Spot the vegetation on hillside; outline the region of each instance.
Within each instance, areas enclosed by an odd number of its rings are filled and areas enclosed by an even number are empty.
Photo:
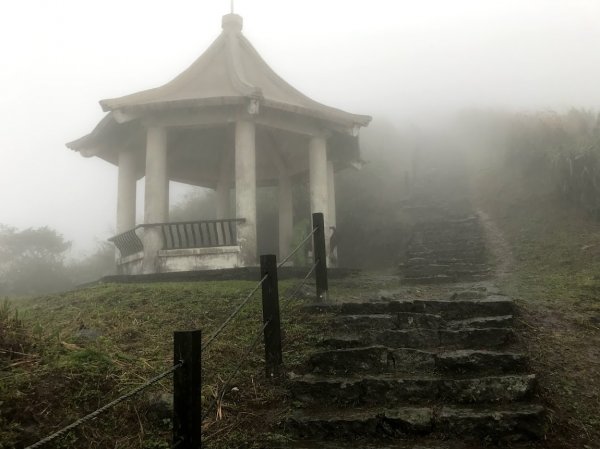
[[[4,449],[31,443],[139,385],[172,364],[172,332],[184,329],[202,329],[204,337],[213,332],[233,310],[242,298],[254,286],[254,282],[221,281],[190,283],[120,285],[107,284],[62,294],[18,301],[0,310],[0,447]],[[260,344],[248,357],[224,398],[211,413],[204,427],[205,442],[215,448],[253,447],[266,439],[279,437],[268,430],[289,405],[285,391],[278,382],[266,381],[264,373],[263,349]],[[167,448],[171,434],[170,423],[171,410],[170,399],[171,383],[168,378],[156,386],[61,439],[52,447],[71,448],[90,447]],[[205,408],[221,390],[224,381],[246,355],[247,349],[261,328],[262,318],[259,293],[203,355],[203,403]],[[321,323],[318,317],[306,318],[299,301],[282,302],[284,358],[287,370],[293,370],[305,359],[306,353],[318,340]],[[294,282],[284,281],[280,287],[283,294]]]
[[[561,172],[547,159],[552,152],[542,142],[533,140],[531,147],[521,147],[523,154],[517,155],[507,147],[493,149],[506,157],[477,159],[472,167],[473,180],[472,189],[475,204],[490,217],[500,230],[508,247],[506,253],[496,251],[499,265],[504,265],[506,270],[498,280],[501,288],[516,299],[521,309],[521,337],[528,348],[533,370],[538,375],[541,399],[548,408],[549,433],[547,444],[551,448],[595,447],[600,439],[600,422],[598,415],[600,404],[600,238],[600,226],[580,196],[570,199],[562,188]],[[527,165],[526,160],[538,160],[539,164]],[[546,142],[547,134],[541,133],[540,139]]]

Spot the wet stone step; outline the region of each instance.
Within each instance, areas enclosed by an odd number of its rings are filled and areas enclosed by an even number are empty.
[[[498,374],[523,372],[527,366],[527,358],[522,354],[507,352],[499,352],[484,350],[463,350],[436,352],[405,348],[394,349],[383,346],[364,347],[339,349],[316,352],[311,355],[308,362],[308,371],[317,374],[329,374],[333,375],[359,373],[404,373],[408,374],[421,373],[451,373],[455,374],[492,373]]]
[[[486,349],[503,347],[514,341],[514,333],[512,329],[508,328],[486,328],[482,329],[474,328],[465,328],[456,330],[442,329],[438,330],[420,329],[398,330],[385,330],[374,335],[373,339],[373,343],[390,347],[399,348],[417,348],[421,349],[440,348],[469,349]]]
[[[443,403],[447,404],[508,402],[521,401],[530,397],[535,387],[535,375],[515,375],[491,376],[466,379],[451,379],[431,377],[407,378],[395,378],[387,376],[367,376],[359,378],[341,378],[306,375],[290,381],[290,390],[295,400],[300,401],[307,406],[322,404],[345,406],[372,406],[376,405],[391,406],[412,403]]]
[[[357,437],[363,438],[367,437],[382,438],[396,437],[404,435],[431,433],[433,426],[433,410],[429,408],[417,408],[403,407],[392,410],[342,410],[328,411],[316,410],[298,411],[284,421],[285,430],[300,438],[310,438],[327,439],[336,438],[353,439]]]
[[[513,326],[514,320],[512,315],[507,315],[503,316],[479,317],[462,320],[454,320],[445,322],[445,327],[449,329],[474,328],[508,328]]]
[[[477,443],[473,441],[463,441],[456,438],[449,438],[445,435],[435,438],[435,436],[426,437],[409,435],[399,438],[369,442],[359,439],[355,441],[339,440],[322,441],[300,440],[293,442],[286,442],[284,446],[276,446],[272,449],[481,449],[481,443]],[[517,443],[517,445],[511,444],[509,449],[533,449],[530,443]]]
[[[477,282],[489,279],[491,275],[489,272],[485,274],[472,274],[450,275],[441,275],[422,277],[404,277],[403,282],[408,285],[427,284],[446,284],[460,282]]]
[[[405,312],[400,312],[393,314],[349,315],[340,315],[335,317],[332,321],[333,327],[338,330],[361,331],[367,331],[390,329],[423,328],[437,329],[444,325],[444,321],[440,315]]]
[[[458,349],[486,349],[502,347],[514,342],[514,332],[509,328],[468,328],[455,330],[443,329],[438,330],[426,329],[383,330],[371,335],[337,335],[325,337],[320,345],[331,348],[353,348],[374,345],[380,345],[395,348],[431,349],[435,348]]]
[[[440,264],[435,264],[431,263],[421,265],[411,266],[409,265],[404,271],[405,276],[432,276],[440,274],[456,275],[465,274],[480,274],[490,272],[490,267],[486,264],[470,264],[462,263]]]
[[[458,350],[437,353],[435,359],[435,363],[436,371],[441,372],[463,373],[486,372],[494,372],[509,373],[522,372],[527,369],[527,357],[523,354],[511,352],[500,352],[485,350]]]
[[[322,351],[311,354],[308,364],[310,373],[337,374],[366,372],[377,373],[386,373],[403,372],[407,373],[424,372],[434,372],[436,355],[432,352],[406,348],[394,349],[383,346],[362,347]]]
[[[519,407],[496,410],[490,414],[490,410],[472,409],[466,409],[454,407],[443,407],[436,415],[435,424],[438,431],[445,433],[461,435],[477,436],[483,439],[489,439],[493,442],[503,442],[510,443],[518,441],[537,440],[544,436],[544,408],[538,405],[524,405]]]
[[[376,333],[385,330],[422,329],[463,329],[467,328],[510,327],[513,325],[513,315],[469,318],[465,320],[456,320],[446,321],[439,315],[424,313],[398,312],[393,314],[351,315],[341,315],[334,317],[331,321],[332,328],[339,332],[359,332]]]
[[[497,295],[491,295],[485,298],[468,300],[399,299],[389,298],[380,301],[348,303],[341,303],[340,310],[341,314],[355,315],[364,314],[368,315],[375,314],[418,313],[424,313],[438,315],[447,320],[457,320],[485,316],[498,316],[513,315],[515,309],[513,301],[509,297]]]
[[[300,438],[315,439],[352,439],[370,437],[377,439],[401,438],[410,435],[426,435],[435,432],[439,434],[475,437],[487,443],[527,441],[542,438],[544,431],[544,410],[541,406],[512,404],[508,406],[475,409],[455,407],[444,407],[438,410],[431,408],[419,408],[401,407],[392,409],[358,410],[301,410],[288,417],[284,423],[285,430]]]

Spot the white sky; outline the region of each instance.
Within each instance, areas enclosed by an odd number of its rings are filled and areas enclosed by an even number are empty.
[[[416,121],[469,106],[527,109],[582,107],[598,109],[600,102],[600,0],[369,0],[236,0],[236,12],[244,17],[244,33],[267,61],[287,81],[316,100],[354,112],[401,121]],[[89,132],[103,116],[97,101],[164,84],[191,64],[220,33],[221,16],[229,11],[229,0],[59,0],[22,0],[0,2],[0,223],[20,227],[50,225],[75,242],[76,251],[93,247],[94,241],[110,236],[114,227],[116,203],[116,168],[99,159],[84,159],[63,145]]]

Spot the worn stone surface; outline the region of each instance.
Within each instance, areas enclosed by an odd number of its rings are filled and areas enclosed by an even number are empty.
[[[451,372],[466,373],[492,371],[503,373],[512,372],[521,372],[527,367],[527,358],[522,354],[507,352],[500,352],[484,350],[469,350],[461,350],[442,352],[436,355],[435,360],[436,370],[440,372]]]
[[[514,441],[536,439],[543,437],[544,425],[544,407],[533,405],[523,405],[499,409],[470,409],[451,407],[444,407],[436,414],[436,428],[440,431],[451,434],[479,436],[482,440],[503,441]]]
[[[418,377],[406,378],[379,376],[364,376],[357,378],[329,377],[306,375],[290,381],[290,390],[294,398],[307,404],[322,403],[344,405],[376,405],[391,406],[406,403],[428,403],[432,402],[459,403],[478,403],[518,401],[528,397],[535,387],[535,375],[515,375],[482,377],[469,379],[447,379],[436,377]]]
[[[388,297],[381,301],[343,303],[339,306],[341,314],[352,315],[396,314],[401,313],[424,314],[436,315],[446,320],[463,320],[473,318],[514,315],[515,306],[513,301],[508,297],[500,295],[490,295],[483,298],[466,300],[454,299],[400,299],[392,297]]]
[[[396,348],[404,347],[425,349],[438,347],[447,348],[496,348],[504,346],[514,339],[514,332],[509,328],[468,328],[455,330],[449,329],[432,330],[428,329],[384,330],[375,334],[373,338],[374,343]]]
[[[543,435],[544,423],[544,410],[542,406],[520,405],[511,407],[476,409],[457,407],[445,407],[435,410],[428,407],[415,408],[403,407],[391,409],[362,410],[358,412],[349,410],[321,411],[310,410],[297,412],[286,419],[284,425],[288,431],[301,438],[318,438],[322,439],[337,438],[352,440],[358,435],[362,437],[386,438],[412,434],[422,435],[436,432],[448,435],[467,436],[476,437],[483,441],[503,441],[508,442],[537,439]]]
[[[348,315],[340,315],[334,318],[332,322],[332,326],[337,329],[341,330],[370,332],[385,329],[427,328],[432,329],[437,329],[445,324],[440,315],[406,312],[392,313]]]
[[[314,353],[310,356],[309,363],[310,371],[323,374],[336,374],[366,372],[376,373],[393,372],[432,372],[436,366],[435,353],[407,348],[394,349],[383,346],[369,346],[360,348],[352,348],[324,351]]]
[[[336,438],[353,439],[359,434],[362,438],[370,436],[375,438],[396,437],[409,434],[419,434],[431,432],[433,427],[433,410],[429,408],[418,408],[402,407],[391,410],[384,409],[353,411],[349,410],[321,411],[310,410],[298,412],[287,418],[284,424],[287,430],[302,438],[316,438],[323,439]]]
[[[426,374],[434,372],[454,374],[454,375],[478,373],[522,373],[527,367],[527,357],[521,353],[468,349],[443,351],[439,352],[409,348],[391,348],[381,345],[320,351],[311,354],[308,364],[308,371],[317,374],[328,374],[333,375],[363,373],[417,373]]]
[[[477,442],[494,443],[509,443],[512,448],[516,441],[540,438],[544,429],[543,407],[531,404],[536,386],[536,376],[527,372],[527,357],[514,351],[517,345],[512,328],[516,311],[514,303],[486,280],[470,286],[456,285],[454,292],[444,299],[403,298],[389,292],[380,300],[346,303],[340,305],[331,321],[331,335],[323,338],[324,349],[311,355],[301,376],[294,376],[288,383],[292,399],[300,410],[284,422],[286,428],[295,435],[304,438],[341,441],[385,441],[384,448],[391,439],[413,438],[419,440],[428,435],[475,442],[471,449],[478,448]],[[412,260],[415,266],[424,261]]]
[[[450,329],[471,328],[486,328],[490,327],[495,328],[505,328],[513,326],[513,315],[506,315],[504,316],[478,317],[462,320],[452,320],[445,323],[446,327]]]

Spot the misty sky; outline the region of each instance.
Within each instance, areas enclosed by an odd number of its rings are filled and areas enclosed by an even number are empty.
[[[244,32],[273,69],[293,85],[316,100],[353,112],[391,119],[398,122],[420,122],[431,115],[440,116],[463,107],[501,107],[520,110],[551,109],[563,110],[572,106],[598,109],[600,102],[600,0],[441,0],[437,1],[269,0],[236,0],[236,12],[244,17]],[[97,101],[161,85],[188,67],[220,33],[221,16],[229,11],[229,0],[59,0],[19,0],[0,3],[0,223],[22,228],[50,225],[74,242],[75,254],[93,248],[94,242],[111,236],[114,229],[116,202],[116,168],[99,159],[86,159],[66,148],[64,144],[90,132],[103,115]],[[185,189],[174,188],[174,197]]]

